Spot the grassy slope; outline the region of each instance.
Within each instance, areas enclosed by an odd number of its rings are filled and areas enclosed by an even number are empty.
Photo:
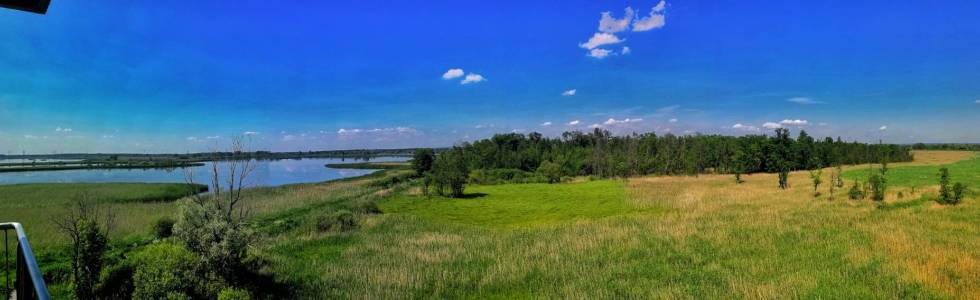
[[[52,222],[52,218],[64,214],[73,204],[78,195],[84,194],[92,201],[106,205],[115,212],[115,234],[123,235],[145,231],[149,223],[155,219],[173,214],[175,205],[172,201],[193,193],[186,185],[180,184],[107,183],[95,184],[34,184],[0,185],[0,222],[19,222],[23,224],[33,248],[45,248],[58,244],[63,238]]]
[[[807,173],[791,173],[791,190],[778,191],[774,174],[746,175],[747,183],[735,185],[731,176],[632,178],[620,192],[621,182],[606,181],[557,185],[508,185],[471,187],[468,191],[487,195],[468,199],[421,198],[403,194],[382,205],[387,214],[366,216],[363,228],[349,233],[314,234],[300,231],[284,235],[264,248],[262,255],[274,262],[269,271],[282,280],[300,284],[299,297],[383,298],[426,297],[501,298],[529,297],[560,298],[975,298],[980,296],[980,207],[973,198],[956,207],[944,207],[926,202],[902,205],[916,200],[887,199],[889,209],[879,209],[868,201],[847,201],[839,191],[833,199],[825,195],[814,200]],[[920,161],[948,163],[954,159],[944,159],[920,153]]]

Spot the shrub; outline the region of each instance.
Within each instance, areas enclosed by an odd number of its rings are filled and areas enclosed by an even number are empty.
[[[218,296],[217,300],[251,300],[252,298],[249,292],[245,290],[236,288],[226,288],[221,291]]]
[[[464,193],[465,185],[469,177],[469,169],[465,158],[465,154],[462,149],[457,147],[438,156],[435,161],[430,175],[435,188],[438,194],[455,198],[462,197]]]
[[[247,253],[247,248],[252,238],[252,233],[242,222],[226,218],[222,209],[218,208],[216,202],[204,202],[200,203],[188,202],[181,206],[174,229],[174,236],[185,243],[188,249],[201,256],[206,270],[226,279],[233,279],[237,271],[242,269],[242,262]]]
[[[316,216],[315,225],[317,231],[324,232],[332,230],[347,231],[356,228],[358,225],[356,217],[353,213],[348,210],[339,210],[333,213]]]
[[[540,164],[537,170],[538,173],[546,179],[548,183],[557,183],[561,181],[561,166],[555,163],[549,161],[545,161]]]
[[[195,278],[199,278],[197,271],[202,258],[178,244],[169,242],[165,242],[149,245],[132,256],[129,263],[133,268],[133,299],[187,299],[191,295],[195,294]]]
[[[952,201],[949,203],[954,205],[960,203],[964,197],[964,193],[966,189],[966,186],[961,183],[957,183],[953,185],[952,192]]]
[[[76,263],[75,269],[74,291],[77,298],[82,299],[90,299],[95,297],[96,289],[98,285],[103,265],[103,256],[107,249],[108,244],[108,240],[104,232],[94,221],[87,219],[80,219],[77,226],[79,235],[77,244],[73,247],[78,250],[75,259]]]
[[[854,200],[860,200],[865,198],[864,194],[859,186],[858,182],[856,180],[848,192],[848,195],[849,199]]]
[[[778,180],[780,189],[787,189],[788,187],[788,170],[784,169],[779,171],[778,176]]]
[[[415,175],[419,177],[423,176],[427,172],[431,170],[435,159],[435,155],[433,149],[419,149],[414,153],[412,161],[411,160],[412,167],[415,171]]]
[[[949,173],[947,168],[940,168],[940,185],[939,198],[936,200],[941,204],[953,204],[954,199],[953,196],[953,192],[950,187]]]
[[[885,197],[886,187],[886,182],[885,177],[877,174],[874,174],[869,177],[869,181],[871,193],[871,197],[873,201],[883,201]]]
[[[154,237],[161,239],[171,237],[173,234],[173,228],[176,221],[172,218],[168,217],[164,217],[154,221],[151,226],[151,229]]]

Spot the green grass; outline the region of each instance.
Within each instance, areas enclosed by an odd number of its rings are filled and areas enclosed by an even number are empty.
[[[82,184],[34,184],[0,185],[0,222],[19,222],[23,224],[33,247],[42,249],[60,244],[64,238],[57,230],[52,220],[68,212],[75,200],[82,195],[96,204],[104,205],[115,213],[115,225],[112,233],[118,236],[144,232],[152,221],[164,216],[168,216],[174,213],[176,205],[173,201],[186,196],[207,189],[203,186],[189,187],[184,184],[112,183],[86,183]]]
[[[547,225],[578,220],[595,219],[640,211],[627,202],[623,183],[619,181],[595,181],[569,184],[520,184],[480,186],[471,186],[466,190],[467,196],[461,199],[402,195],[380,205],[385,213],[410,214],[432,222],[448,222],[497,228],[515,228]]]
[[[888,184],[893,186],[918,187],[934,186],[939,184],[939,169],[946,166],[949,170],[951,182],[961,182],[971,187],[975,188],[980,187],[980,158],[974,158],[945,165],[932,165],[900,167],[890,167],[887,173]],[[859,181],[866,181],[869,173],[868,167],[848,170],[843,173],[843,178],[848,181],[858,180]],[[878,172],[879,165],[872,166],[872,172]]]

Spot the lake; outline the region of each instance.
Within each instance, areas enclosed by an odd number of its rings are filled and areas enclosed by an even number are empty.
[[[190,171],[196,183],[209,184],[211,164],[207,162],[205,166],[169,169],[97,169],[0,173],[0,184],[41,183],[91,183],[124,182],[174,183],[185,183],[185,175]],[[306,159],[272,160],[252,161],[257,165],[250,177],[248,186],[274,186],[299,183],[320,182],[369,174],[374,170],[340,169],[326,168],[325,164],[363,162],[363,160],[341,159],[310,158]],[[407,161],[407,157],[376,157],[369,161],[376,162]],[[225,168],[221,168],[222,175],[228,172]],[[224,167],[224,163],[219,163],[219,167]]]

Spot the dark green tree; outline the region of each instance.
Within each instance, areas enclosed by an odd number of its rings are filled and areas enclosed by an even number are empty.
[[[454,147],[454,148],[439,155],[434,162],[431,173],[432,181],[436,190],[439,195],[447,196],[457,198],[463,196],[466,182],[469,176],[469,170],[466,161],[464,150],[460,147]]]
[[[411,164],[416,173],[416,177],[421,177],[427,172],[432,169],[432,166],[435,159],[435,152],[431,149],[426,148],[424,149],[420,149],[415,152],[413,156]]]

